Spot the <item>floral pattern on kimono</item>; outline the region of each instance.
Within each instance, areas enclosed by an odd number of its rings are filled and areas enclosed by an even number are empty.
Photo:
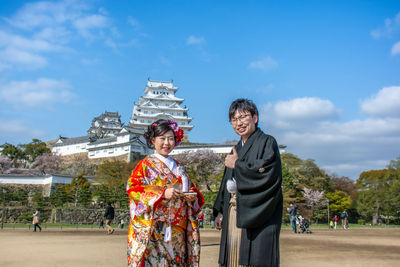
[[[177,198],[173,200],[165,200],[163,197],[165,190],[172,187],[181,190],[182,184],[181,176],[177,177],[163,162],[153,155],[149,155],[138,163],[128,180],[127,187],[130,202],[129,207],[131,216],[128,234],[128,266],[199,266],[200,250],[200,240],[197,216],[204,202],[204,198],[195,186],[191,185],[190,189],[197,192],[197,199],[193,202],[189,204],[181,198]],[[171,241],[165,241],[165,235],[169,226],[172,234]]]

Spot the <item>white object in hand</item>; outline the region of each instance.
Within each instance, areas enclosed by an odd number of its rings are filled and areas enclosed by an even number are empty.
[[[236,182],[234,178],[230,179],[227,182],[227,189],[229,193],[236,193],[237,191],[237,186]]]
[[[171,241],[172,235],[171,226],[169,226],[165,228],[164,241],[167,242]]]
[[[176,171],[178,176],[181,176],[182,184],[182,192],[187,192],[189,188],[188,187],[188,178],[185,173],[183,166],[178,166]]]

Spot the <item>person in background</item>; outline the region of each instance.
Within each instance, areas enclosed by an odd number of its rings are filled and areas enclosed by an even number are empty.
[[[198,216],[197,219],[198,217],[199,224],[199,228],[203,228],[204,215],[205,214],[201,211]]]
[[[348,229],[348,214],[346,210],[344,210],[341,214],[342,223],[343,229]]]
[[[337,229],[337,225],[338,219],[337,215],[335,215],[334,220],[334,229]]]
[[[101,219],[99,225],[99,229],[102,228],[104,229],[104,219]]]
[[[33,213],[33,218],[32,223],[34,226],[34,228],[33,232],[36,232],[36,228],[39,228],[40,233],[42,229],[39,224],[40,222],[40,212],[37,208],[34,214]]]
[[[122,218],[120,222],[120,229],[123,229],[124,227],[124,219]]]
[[[292,231],[295,233],[297,233],[296,226],[296,221],[297,209],[296,205],[292,202],[289,203],[289,208],[287,208],[287,210],[289,213],[289,217],[292,228]]]
[[[113,234],[114,230],[111,225],[112,220],[114,219],[115,213],[114,209],[111,204],[111,202],[108,202],[104,216],[105,220],[105,225],[106,223],[105,229],[107,234]]]

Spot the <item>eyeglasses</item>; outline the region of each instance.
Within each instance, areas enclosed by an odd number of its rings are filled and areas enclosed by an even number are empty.
[[[242,122],[246,121],[247,117],[252,115],[250,113],[246,113],[248,114],[242,115],[236,118],[232,118],[230,121],[230,122],[232,125],[236,125],[239,121]]]

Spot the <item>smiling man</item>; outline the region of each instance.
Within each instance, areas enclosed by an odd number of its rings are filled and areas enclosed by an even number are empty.
[[[231,154],[226,156],[224,176],[213,209],[213,215],[217,217],[215,221],[216,228],[222,230],[219,259],[219,264],[226,267],[239,266],[279,266],[279,238],[282,216],[282,192],[281,187],[282,177],[280,156],[277,143],[273,137],[262,132],[258,127],[259,120],[257,107],[252,101],[245,99],[237,99],[231,105],[229,111],[229,119],[233,129],[241,138],[239,142],[232,150]]]

